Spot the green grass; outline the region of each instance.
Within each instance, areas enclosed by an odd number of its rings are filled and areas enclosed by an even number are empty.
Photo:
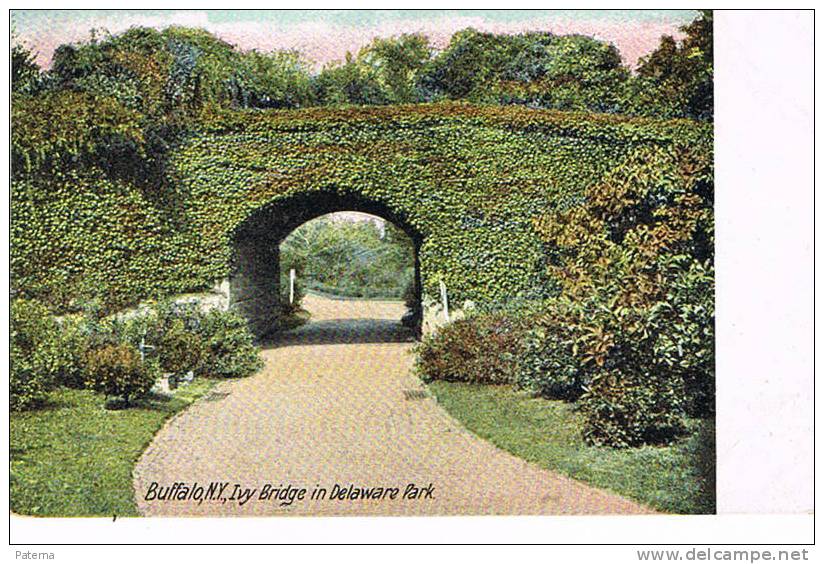
[[[166,419],[181,410],[206,393],[214,384],[215,380],[197,379],[191,384],[178,388],[172,396],[155,395],[128,409],[106,410],[104,397],[87,390],[63,389],[53,392],[47,405],[39,410],[10,414],[10,491],[11,511],[20,514],[42,516],[128,516],[137,514],[133,495],[132,472],[136,461]]]
[[[714,421],[690,420],[690,434],[670,446],[617,449],[587,446],[582,439],[582,419],[571,404],[532,397],[510,386],[494,386],[436,381],[428,385],[440,404],[469,430],[499,447],[528,461],[590,484],[631,498],[658,510],[671,513],[696,514],[715,512],[715,480]]]

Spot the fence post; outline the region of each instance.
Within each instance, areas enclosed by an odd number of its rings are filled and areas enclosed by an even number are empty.
[[[443,304],[445,319],[448,323],[450,320],[448,303],[447,290],[445,283],[441,280],[439,282],[442,302]]]
[[[295,273],[295,269],[290,269],[290,284],[289,297],[290,305],[294,303],[294,291],[295,279],[296,275]]]
[[[145,352],[148,350],[153,350],[157,347],[145,344],[145,336],[143,336],[138,347],[141,359],[141,363],[145,363]]]

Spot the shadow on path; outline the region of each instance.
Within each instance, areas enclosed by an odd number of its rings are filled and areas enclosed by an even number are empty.
[[[386,319],[359,318],[361,319],[329,319],[321,321],[312,321],[300,327],[271,336],[263,341],[262,348],[267,349],[287,346],[311,344],[315,345],[393,343],[415,342],[414,332],[397,321]]]
[[[400,323],[400,319],[407,311],[402,302],[373,300],[332,300],[309,293],[302,300],[302,308],[310,314],[310,320],[305,325],[269,336],[261,342],[263,349],[272,349],[288,346],[315,345],[401,343],[411,343],[415,341],[414,332]]]

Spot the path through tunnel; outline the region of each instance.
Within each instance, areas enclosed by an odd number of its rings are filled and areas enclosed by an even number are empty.
[[[308,293],[303,299],[302,308],[311,315],[307,323],[295,328],[282,330],[269,335],[264,341],[266,345],[328,345],[391,343],[401,343],[415,341],[415,332],[400,322],[401,317],[407,312],[405,305],[400,301],[377,300],[356,300],[336,299],[312,293]]]
[[[252,331],[262,341],[352,342],[399,342],[412,340],[420,334],[421,302],[419,253],[422,237],[407,221],[382,204],[355,196],[324,192],[317,192],[293,197],[260,209],[250,216],[235,233],[230,279],[230,306],[246,318]],[[293,268],[296,275],[294,304],[290,304],[290,275]],[[309,323],[294,330],[295,321],[309,316]]]

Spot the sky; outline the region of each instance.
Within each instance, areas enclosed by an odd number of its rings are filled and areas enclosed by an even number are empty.
[[[203,28],[243,50],[296,49],[319,67],[328,62],[343,59],[348,51],[356,53],[374,38],[417,32],[425,33],[436,48],[444,48],[454,32],[470,27],[494,33],[519,33],[527,31],[549,31],[556,34],[584,34],[614,44],[619,50],[626,64],[634,68],[638,59],[655,49],[662,35],[681,36],[678,28],[696,18],[698,12],[687,10],[332,10],[12,10],[12,21],[17,37],[34,51],[41,66],[48,67],[55,48],[62,44],[88,40],[92,28],[103,29],[115,34],[134,26],[146,26],[160,29],[173,25]]]

